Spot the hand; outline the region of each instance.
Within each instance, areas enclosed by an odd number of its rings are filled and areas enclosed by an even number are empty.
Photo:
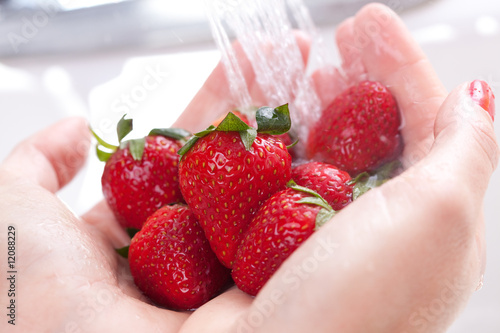
[[[128,271],[126,260],[117,256],[114,249],[131,241],[118,224],[105,204],[100,204],[81,218],[77,217],[57,197],[55,193],[70,181],[84,163],[90,143],[89,127],[83,119],[74,118],[61,121],[20,144],[0,166],[0,237],[5,245],[8,226],[14,226],[16,239],[16,280],[15,284],[16,326],[11,326],[4,317],[0,324],[2,332],[18,331],[23,332],[138,332],[144,330],[152,332],[168,332],[165,328],[169,328],[176,333],[187,315],[157,308],[148,304],[135,287]],[[0,284],[2,305],[7,305],[10,301],[7,297],[7,280],[3,277]],[[6,257],[0,264],[2,272],[8,272]]]
[[[482,201],[490,176],[497,165],[499,152],[490,115],[471,100],[468,83],[460,85],[449,96],[422,51],[415,43],[402,23],[393,12],[381,5],[368,5],[353,18],[345,21],[337,30],[337,42],[343,61],[342,70],[346,77],[340,76],[338,71],[319,71],[313,76],[324,107],[332,100],[335,92],[360,79],[377,80],[389,87],[400,107],[405,126],[402,130],[405,146],[402,156],[405,172],[379,188],[368,193],[345,209],[314,235],[288,259],[254,300],[232,290],[195,312],[187,321],[184,328],[218,332],[226,328],[242,332],[335,332],[443,332],[451,323],[480,282],[485,263],[484,226],[482,215]],[[214,83],[223,81],[223,71],[218,67],[176,126],[200,126],[188,120],[200,118],[202,112],[219,113],[230,108],[224,97],[227,88]],[[237,320],[227,326],[219,325],[218,329],[207,330],[204,321],[221,323],[232,317]],[[307,42],[301,41],[302,51],[307,54]],[[248,74],[249,86],[254,87]]]
[[[113,249],[128,243],[128,238],[103,203],[79,219],[53,194],[67,183],[83,164],[90,140],[86,124],[80,119],[70,119],[57,124],[21,144],[0,167],[0,232],[5,240],[8,225],[16,226],[18,283],[16,300],[20,315],[16,323],[20,331],[80,332],[131,332],[135,331],[170,332],[266,332],[304,332],[313,328],[317,332],[441,332],[448,326],[478,284],[484,262],[484,247],[481,212],[481,203],[490,176],[497,164],[498,152],[491,120],[485,110],[473,104],[464,84],[452,92],[445,101],[446,93],[422,52],[411,39],[399,19],[384,6],[371,4],[339,28],[337,37],[349,81],[361,76],[380,81],[389,87],[399,103],[405,121],[403,161],[407,171],[381,187],[368,193],[345,209],[313,236],[290,257],[254,300],[234,287],[190,314],[161,309],[147,303],[134,286],[127,269],[127,262],[116,255]],[[218,66],[176,125],[193,130],[203,127],[219,113],[230,109],[222,69]],[[366,37],[367,41],[356,46],[355,37],[370,22],[379,24],[379,33]],[[323,82],[343,82],[338,78],[319,72],[314,76],[318,86]],[[307,54],[307,41],[300,39],[302,51]],[[244,72],[252,87],[252,75],[249,69]],[[3,272],[8,270],[4,260],[0,265]],[[331,97],[324,94],[322,99],[325,104]],[[6,293],[2,292],[2,304],[6,304]],[[4,319],[0,325],[10,328]]]

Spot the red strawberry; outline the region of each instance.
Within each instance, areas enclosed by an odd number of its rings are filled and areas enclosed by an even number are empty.
[[[181,130],[171,129],[154,129],[146,138],[121,142],[121,139],[131,131],[132,127],[131,120],[122,119],[119,124],[119,139],[121,143],[119,147],[110,145],[104,142],[99,137],[98,154],[101,160],[106,161],[106,165],[101,180],[104,197],[120,223],[123,227],[140,229],[147,218],[159,208],[167,204],[177,202],[184,202],[178,184],[178,164],[179,158],[176,152],[183,146],[179,139],[189,133]],[[107,153],[103,151],[103,147],[112,150]]]
[[[240,289],[251,295],[256,295],[278,268],[314,231],[318,227],[332,218],[335,213],[320,196],[312,191],[295,185],[291,188],[278,192],[265,202],[253,219],[238,251],[232,272],[233,280]]]
[[[347,172],[343,171],[332,165],[320,162],[312,162],[300,165],[292,169],[292,179],[299,185],[313,190],[323,197],[332,207],[333,209],[338,211],[347,205],[352,201],[352,196],[354,184],[351,183],[351,178]]]
[[[210,247],[202,230],[195,217],[186,205],[180,204],[165,206],[161,208],[148,218],[142,229],[132,239],[128,254],[131,273],[138,288],[156,304],[174,309],[185,310],[197,308],[212,298],[226,285],[230,278],[229,270],[220,264]]]
[[[353,175],[366,171],[371,171],[397,156],[401,147],[401,141],[399,132],[400,120],[397,106],[395,101],[388,89],[378,82],[364,81],[347,89],[338,96],[323,112],[317,123],[311,128],[307,144],[307,158],[313,159],[332,164]]]
[[[266,115],[262,116],[263,111],[258,112],[259,130],[267,133],[258,133],[230,112],[217,128],[212,127],[195,135],[180,152],[182,156],[179,167],[179,176],[181,191],[186,201],[198,219],[214,251],[221,262],[228,267],[232,266],[237,248],[250,221],[262,203],[274,193],[284,188],[290,178],[291,170],[291,158],[283,142],[270,134],[280,134],[283,130],[272,130],[273,126],[282,123],[281,117],[287,118],[284,131],[290,127],[288,109],[284,106],[270,111],[268,122],[275,122],[266,128]],[[271,108],[260,108],[267,110]]]

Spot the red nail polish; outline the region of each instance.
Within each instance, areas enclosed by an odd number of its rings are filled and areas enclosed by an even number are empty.
[[[495,97],[489,85],[485,81],[479,80],[473,80],[470,85],[470,94],[473,101],[480,106],[490,114],[492,120],[494,120],[495,112],[495,105],[494,103]]]

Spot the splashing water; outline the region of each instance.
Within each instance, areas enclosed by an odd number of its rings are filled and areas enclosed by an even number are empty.
[[[327,63],[327,52],[326,47],[324,43],[323,37],[319,34],[318,30],[315,25],[306,6],[304,5],[302,0],[287,0],[288,4],[291,10],[291,12],[300,30],[306,32],[308,36],[310,36],[312,40],[312,48],[310,53],[315,56],[318,65],[322,67]]]
[[[319,100],[312,86],[311,80],[306,74],[306,69],[302,59],[302,55],[287,14],[288,7],[300,29],[308,34],[317,50],[317,61],[323,62],[322,44],[316,29],[302,0],[255,0],[251,1],[241,0],[207,0],[207,10],[214,38],[221,53],[221,60],[224,66],[234,104],[246,113],[250,112],[252,105],[263,102],[272,107],[289,103],[293,126],[291,131],[300,138],[307,138],[307,130],[310,126],[319,116],[320,106]],[[246,55],[255,73],[255,79],[263,94],[264,100],[255,101],[251,96],[241,68],[234,49],[230,42],[226,28],[232,31]]]
[[[212,2],[207,2],[208,16],[213,35],[216,43],[221,53],[221,58],[228,80],[231,93],[236,105],[240,107],[244,111],[252,105],[252,100],[245,80],[234,50],[229,40],[229,38],[223,26],[221,18],[221,14],[224,13],[224,8],[231,8],[226,6],[218,1],[214,1]]]

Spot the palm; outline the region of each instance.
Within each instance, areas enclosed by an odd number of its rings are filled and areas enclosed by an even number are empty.
[[[19,278],[17,303],[23,312],[22,320],[18,320],[17,325],[21,327],[21,331],[38,331],[35,325],[40,325],[40,317],[45,320],[41,329],[60,327],[61,331],[69,330],[122,332],[134,328],[149,328],[154,331],[169,324],[175,332],[185,315],[179,314],[173,316],[169,315],[167,310],[162,310],[146,304],[144,298],[135,287],[127,270],[127,262],[116,255],[113,249],[127,241],[126,236],[105,206],[101,204],[81,218],[76,217],[50,190],[56,190],[61,179],[50,178],[54,175],[46,172],[54,165],[44,165],[51,163],[51,156],[45,157],[34,139],[28,144],[19,149],[7,160],[2,169],[4,177],[8,177],[0,189],[0,196],[7,199],[2,201],[1,221],[16,227],[18,243],[17,252],[17,269]],[[27,179],[17,179],[16,175],[10,175],[12,162],[21,162],[15,159],[27,157],[27,153],[38,158],[37,171],[43,173]],[[76,135],[75,139],[86,141],[89,137],[81,133],[88,130],[81,120],[78,124],[62,124],[52,129],[54,136],[48,138],[49,142],[67,130],[77,130],[81,136]],[[46,188],[33,183],[38,175],[49,181],[43,184]],[[75,170],[68,164],[57,171],[72,174]],[[5,214],[9,207],[16,207],[15,213]],[[145,322],[139,318],[150,318]]]

